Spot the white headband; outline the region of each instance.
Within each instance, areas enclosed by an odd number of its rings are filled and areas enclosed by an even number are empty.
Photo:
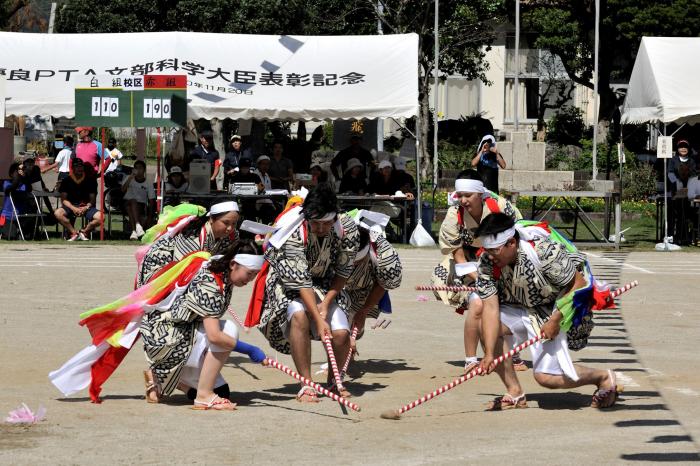
[[[331,212],[322,217],[318,218],[311,218],[307,220],[324,222],[328,221],[333,220],[337,217],[337,212]]]
[[[249,269],[254,270],[260,270],[263,265],[265,260],[263,255],[243,254],[236,254],[233,259],[233,261]]]
[[[483,182],[477,180],[465,179],[457,179],[455,182],[455,192],[481,193],[484,193],[485,191]]]
[[[495,235],[489,235],[481,237],[482,246],[486,249],[490,249],[497,248],[504,245],[507,241],[515,236],[516,229],[515,226],[509,229],[499,233]]]
[[[223,202],[212,205],[209,212],[208,212],[207,216],[216,215],[229,212],[238,212],[239,210],[238,204],[234,201],[226,201],[228,202]]]

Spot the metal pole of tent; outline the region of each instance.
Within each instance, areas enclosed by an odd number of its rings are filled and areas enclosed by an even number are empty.
[[[516,0],[515,27],[515,59],[514,64],[515,68],[514,87],[514,125],[515,131],[519,131],[519,104],[518,100],[519,94],[519,69],[520,67],[519,50],[520,22],[520,0]]]
[[[101,205],[99,209],[97,209],[101,212],[100,231],[100,241],[104,241],[104,223],[105,217],[104,213],[105,207],[105,186],[104,175],[105,169],[104,165],[105,145],[105,129],[104,126],[101,130],[101,141],[102,145],[101,150],[102,153],[98,154],[99,165],[100,169],[100,199]]]
[[[433,204],[433,219],[435,214],[434,205],[435,207],[435,195],[437,187],[439,158],[438,153],[438,133],[439,119],[438,115],[439,97],[438,91],[439,85],[438,75],[439,73],[439,0],[434,0],[435,11],[434,26],[434,84],[433,91],[434,95],[433,128],[434,133],[433,144],[433,188],[432,192]]]
[[[416,183],[417,191],[416,195],[417,209],[417,224],[422,225],[422,215],[421,184],[420,173],[421,169],[420,164],[420,142],[421,130],[420,126],[421,122],[420,114],[421,110],[421,106],[419,102],[419,107],[416,116],[415,146],[416,150]]]
[[[156,146],[156,200],[157,204],[156,206],[158,213],[162,212],[163,199],[161,197],[162,193],[161,186],[162,177],[161,170],[161,127],[156,128],[157,133]]]
[[[384,118],[377,118],[377,152],[384,150]],[[381,18],[377,19],[377,32],[379,35],[383,35],[383,28]],[[377,0],[377,10],[380,16],[383,14],[383,5],[381,0]]]
[[[597,150],[598,128],[599,103],[598,86],[599,42],[600,3],[600,0],[595,0],[595,27],[594,50],[594,119],[593,136],[592,159],[592,164],[593,166],[592,173],[593,181],[597,179],[598,172],[597,161]]]
[[[619,191],[619,195],[615,203],[615,229],[616,241],[615,240],[616,250],[619,250],[621,243],[621,205],[623,190],[623,167],[625,158],[624,153],[624,142],[622,124],[620,127],[620,143],[619,166],[619,180],[620,186]]]
[[[668,213],[667,182],[668,178],[667,167],[667,160],[665,156],[663,160],[664,162],[663,172],[664,174],[664,237],[663,241],[664,245],[664,250],[669,251],[667,237],[668,239]],[[666,136],[667,126],[664,122],[664,136]]]

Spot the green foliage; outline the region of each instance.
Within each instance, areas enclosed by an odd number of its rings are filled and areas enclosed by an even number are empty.
[[[548,140],[561,145],[571,145],[569,144],[579,145],[584,133],[585,127],[582,110],[574,106],[564,106],[561,110],[552,116],[547,126],[548,130],[547,135]]]
[[[608,85],[612,82],[628,82],[641,39],[645,36],[694,37],[700,35],[700,2],[696,0],[602,0],[601,5],[599,72],[601,119],[610,120],[620,98],[614,94]],[[594,2],[590,0],[534,0],[522,3],[522,14],[523,28],[535,36],[534,47],[550,50],[560,57],[571,80],[592,89],[595,16]],[[512,13],[514,0],[508,0],[508,11]]]
[[[470,149],[466,149],[462,146],[449,143],[445,141],[439,141],[438,145],[439,163],[441,168],[446,169],[458,169],[460,170],[468,168],[474,155],[474,151]]]
[[[57,32],[71,33],[108,32],[190,31],[219,33],[316,35],[331,34],[366,34],[376,31],[376,20],[371,9],[367,8],[364,1],[316,0],[310,3],[299,0],[129,0],[114,0],[107,2],[96,0],[67,0],[58,12],[56,24]]]

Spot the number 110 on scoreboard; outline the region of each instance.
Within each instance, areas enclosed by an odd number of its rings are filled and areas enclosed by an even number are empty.
[[[171,116],[171,103],[170,99],[157,99],[145,98],[143,101],[143,118],[156,119],[169,119]]]

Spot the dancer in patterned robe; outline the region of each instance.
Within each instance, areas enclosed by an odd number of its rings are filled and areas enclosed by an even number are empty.
[[[344,289],[345,284],[352,271],[359,243],[358,229],[353,220],[346,214],[338,212],[336,195],[327,184],[320,184],[307,194],[302,206],[293,207],[281,216],[275,224],[280,228],[271,236],[265,255],[269,266],[258,275],[246,322],[248,326],[256,325],[276,351],[292,355],[298,373],[311,380],[311,339],[319,339],[324,335],[331,335],[333,350],[338,361],[344,361],[349,349],[348,295]],[[297,399],[304,402],[317,402],[315,390],[303,385]]]
[[[345,289],[350,299],[349,317],[352,323],[351,328],[358,328],[358,340],[363,335],[366,317],[377,319],[381,311],[388,311],[380,308],[380,302],[388,301],[388,291],[399,287],[402,279],[402,265],[397,252],[383,234],[384,229],[390,220],[389,216],[371,211],[361,210],[354,214],[355,221],[359,228],[360,240],[359,251],[355,258],[353,271],[346,284]],[[351,350],[355,351],[354,344]]]
[[[259,350],[238,340],[238,329],[232,321],[221,320],[229,304],[233,288],[244,286],[253,279],[263,264],[263,255],[257,256],[254,244],[245,243],[239,246],[230,248],[226,254],[210,260],[199,269],[186,287],[171,299],[148,310],[140,326],[146,358],[149,365],[147,379],[152,385],[147,392],[148,401],[157,402],[160,396],[169,396],[176,387],[186,392],[194,388],[198,389],[193,403],[195,409],[231,410],[236,406],[227,399],[215,393],[213,389],[226,383],[219,373],[232,350],[246,353],[257,362],[263,361],[265,355]]]
[[[203,216],[203,208],[191,205],[177,206],[173,211],[172,217],[174,225],[163,233],[148,247],[138,269],[136,287],[142,286],[149,281],[154,274],[173,261],[178,261],[187,255],[197,251],[205,251],[214,254],[219,254],[235,243],[237,236],[235,228],[239,219],[239,209],[237,203],[232,201],[213,204],[209,213]],[[162,229],[166,226],[160,220],[158,225],[150,229],[144,237],[146,241],[154,236],[154,229]],[[178,215],[177,211],[183,211],[193,215]]]
[[[453,204],[449,209],[440,229],[439,244],[444,259],[434,270],[431,281],[435,285],[471,285],[476,278],[477,254],[482,244],[474,234],[482,219],[492,213],[502,212],[516,220],[522,218],[518,209],[505,199],[492,192],[486,190],[479,174],[473,170],[464,170],[455,182],[455,191],[448,196],[448,200]],[[478,362],[476,354],[479,337],[481,303],[477,294],[468,292],[436,291],[434,295],[446,305],[454,307],[460,315],[468,309],[464,325],[465,372],[472,370]],[[525,364],[516,357],[518,370],[526,370]]]
[[[601,408],[613,406],[622,388],[617,386],[614,372],[574,365],[570,356],[567,332],[578,314],[590,312],[591,306],[598,301],[595,294],[601,292],[586,267],[585,257],[577,251],[568,251],[565,245],[546,238],[530,235],[527,229],[515,224],[510,216],[503,214],[493,214],[482,220],[476,234],[481,239],[484,249],[479,261],[477,285],[479,295],[483,302],[482,332],[485,354],[480,364],[481,369],[487,372],[494,370],[493,362],[505,348],[500,336],[514,335],[519,343],[543,333],[547,341],[531,345],[534,377],[539,384],[550,389],[566,389],[589,385],[596,385],[591,406]],[[507,393],[491,402],[489,409],[496,410],[527,407],[526,399],[510,361],[506,360],[495,368],[505,385]]]

